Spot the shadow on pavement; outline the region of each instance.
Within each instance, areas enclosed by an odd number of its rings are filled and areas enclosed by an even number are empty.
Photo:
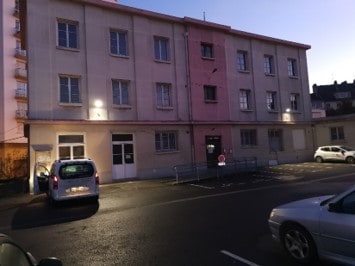
[[[37,197],[28,203],[23,205],[18,208],[13,217],[11,224],[12,229],[25,229],[35,227],[50,225],[73,221],[80,220],[88,218],[92,216],[98,211],[99,207],[98,201],[94,201],[86,199],[75,200],[71,201],[66,201],[55,207],[51,206],[46,199],[46,197]]]

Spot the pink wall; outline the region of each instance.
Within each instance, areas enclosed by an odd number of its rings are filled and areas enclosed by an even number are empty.
[[[194,121],[224,121],[229,120],[229,106],[227,80],[226,69],[225,40],[225,33],[214,31],[210,29],[205,29],[189,26],[188,31],[189,65],[190,64],[191,93],[192,103],[192,116]],[[204,85],[212,85],[217,87],[217,101],[213,103],[206,103],[204,100]],[[205,59],[201,57],[201,42],[213,44],[214,55],[214,59]],[[213,72],[214,68],[218,71]]]

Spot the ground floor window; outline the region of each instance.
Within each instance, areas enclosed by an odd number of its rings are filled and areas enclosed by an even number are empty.
[[[268,133],[269,145],[270,152],[274,152],[283,151],[283,145],[282,134],[282,130],[280,129],[269,129]]]
[[[175,132],[168,132],[165,131],[161,132],[156,132],[155,135],[155,143],[156,151],[159,152],[163,152],[176,151],[177,149],[177,133]]]
[[[241,142],[241,146],[244,147],[253,147],[257,146],[257,137],[256,130],[254,129],[242,129],[240,132]]]
[[[344,140],[344,128],[342,127],[331,127],[330,129],[330,133],[331,141]]]
[[[58,156],[60,160],[64,160],[81,159],[85,158],[85,152],[84,135],[79,134],[77,135],[59,135],[58,138]]]

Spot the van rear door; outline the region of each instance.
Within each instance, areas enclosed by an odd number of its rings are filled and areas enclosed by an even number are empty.
[[[34,179],[34,194],[36,195],[44,193],[47,193],[48,189],[48,185],[50,172],[49,171],[44,164],[39,163],[35,163],[34,168],[33,181]]]

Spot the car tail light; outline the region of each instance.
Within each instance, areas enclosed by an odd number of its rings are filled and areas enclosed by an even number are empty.
[[[59,177],[55,176],[53,178],[53,190],[57,190],[58,188],[58,178]]]
[[[99,185],[99,176],[97,172],[96,171],[95,180],[95,184],[98,185]]]

